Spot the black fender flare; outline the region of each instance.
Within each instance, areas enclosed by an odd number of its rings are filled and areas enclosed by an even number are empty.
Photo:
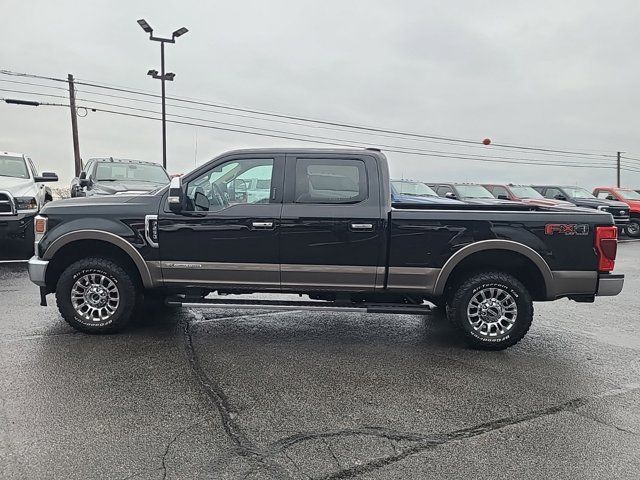
[[[119,236],[109,232],[101,230],[86,229],[66,233],[55,239],[48,247],[44,253],[43,260],[51,260],[58,251],[63,247],[75,241],[84,240],[98,240],[110,243],[124,251],[131,259],[134,263],[140,275],[144,288],[151,288],[155,286],[155,282],[147,264],[140,253],[130,242]]]
[[[434,295],[441,296],[444,292],[445,287],[450,276],[457,265],[466,258],[476,253],[488,250],[504,250],[520,254],[532,261],[538,269],[544,280],[546,296],[548,298],[553,298],[555,294],[554,281],[553,273],[547,263],[540,254],[530,247],[521,243],[509,240],[496,239],[475,242],[465,246],[453,254],[447,261],[439,273],[434,288]]]

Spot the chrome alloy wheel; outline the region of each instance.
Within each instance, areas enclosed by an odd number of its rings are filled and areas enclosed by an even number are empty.
[[[114,281],[102,274],[96,273],[91,273],[82,276],[75,281],[71,291],[71,298],[72,304],[78,316],[90,322],[103,322],[109,319],[116,311],[120,302],[120,293]]]
[[[496,337],[505,335],[515,324],[517,317],[517,305],[513,296],[505,290],[495,287],[483,289],[474,294],[469,302],[467,310],[467,317],[470,324],[474,331],[485,337]]]

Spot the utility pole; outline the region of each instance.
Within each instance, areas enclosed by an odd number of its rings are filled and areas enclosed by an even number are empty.
[[[82,163],[80,153],[77,120],[77,113],[75,99],[75,95],[74,78],[72,74],[68,74],[69,96],[71,119],[74,154],[75,177],[79,176],[82,169]]]
[[[618,151],[617,154],[617,187],[619,188],[621,185],[621,153],[623,152]]]

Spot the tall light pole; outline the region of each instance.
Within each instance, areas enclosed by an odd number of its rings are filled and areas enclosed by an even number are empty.
[[[166,116],[165,93],[165,81],[174,81],[175,73],[165,73],[165,68],[164,51],[165,43],[175,43],[175,39],[188,32],[187,28],[183,27],[173,32],[172,37],[168,38],[157,37],[153,35],[153,28],[143,19],[137,20],[137,22],[145,32],[149,34],[150,40],[160,42],[161,46],[161,70],[159,75],[157,70],[150,70],[146,73],[153,78],[161,80],[162,114],[163,167],[166,169],[167,165],[166,144]]]

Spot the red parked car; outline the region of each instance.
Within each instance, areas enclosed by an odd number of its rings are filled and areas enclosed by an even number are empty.
[[[549,206],[571,207],[575,208],[574,204],[568,201],[546,198],[531,186],[524,185],[504,184],[484,184],[483,186],[493,194],[495,198],[514,201],[532,205],[544,206],[551,207]]]
[[[628,236],[635,238],[640,238],[640,193],[633,189],[613,187],[599,187],[594,189],[593,195],[601,199],[616,200],[628,204],[630,211],[630,220],[626,227],[626,232]]]

